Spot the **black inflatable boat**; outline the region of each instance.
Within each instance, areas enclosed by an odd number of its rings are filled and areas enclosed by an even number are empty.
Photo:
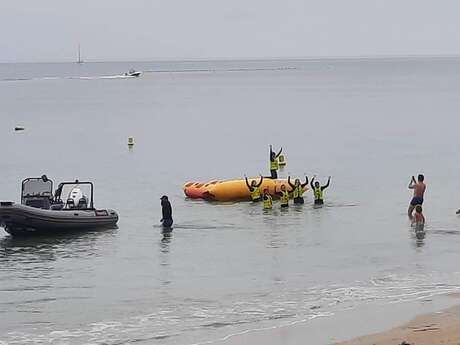
[[[0,201],[0,225],[5,231],[14,236],[22,236],[38,234],[61,233],[72,231],[115,227],[118,221],[118,215],[114,210],[104,209],[95,209],[93,199],[93,184],[89,182],[83,182],[77,181],[60,183],[53,196],[53,182],[44,175],[39,178],[29,178],[22,181],[21,198],[21,204],[5,201]],[[69,189],[64,202],[61,198],[64,189]],[[83,189],[89,189],[90,194],[89,198],[83,193]]]

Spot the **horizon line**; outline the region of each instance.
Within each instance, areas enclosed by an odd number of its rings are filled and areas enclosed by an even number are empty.
[[[372,60],[395,59],[425,59],[429,58],[433,59],[454,58],[460,58],[460,54],[403,54],[397,55],[389,54],[387,55],[352,55],[322,56],[276,57],[212,57],[206,58],[202,57],[198,58],[189,57],[185,58],[170,58],[166,57],[162,58],[142,58],[133,60],[129,59],[123,60],[124,59],[107,60],[103,59],[87,60],[83,60],[83,64],[88,63],[137,63],[160,62],[211,62],[234,61],[304,61],[327,60]],[[7,61],[0,61],[0,64],[60,64],[77,63],[77,61],[70,60],[52,61]]]

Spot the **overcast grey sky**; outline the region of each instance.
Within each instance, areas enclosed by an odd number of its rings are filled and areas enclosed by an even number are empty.
[[[80,41],[85,60],[114,60],[187,59],[288,57],[398,55],[460,55],[460,0],[277,0],[123,0],[0,0],[0,61],[71,61],[76,59],[77,45]]]

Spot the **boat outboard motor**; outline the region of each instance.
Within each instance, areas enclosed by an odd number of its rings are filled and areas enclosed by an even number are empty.
[[[81,198],[85,197],[84,196],[80,188],[76,187],[74,187],[71,191],[69,195],[69,199],[68,202],[71,198],[73,200],[73,204],[74,206],[78,205],[79,202]]]

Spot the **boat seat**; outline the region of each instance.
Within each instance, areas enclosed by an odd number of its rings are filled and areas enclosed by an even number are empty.
[[[67,207],[73,209],[71,208],[75,208],[75,204],[73,199],[69,198],[66,203]]]
[[[82,199],[81,197],[78,203],[78,209],[86,209],[87,207],[87,199],[83,197]]]

